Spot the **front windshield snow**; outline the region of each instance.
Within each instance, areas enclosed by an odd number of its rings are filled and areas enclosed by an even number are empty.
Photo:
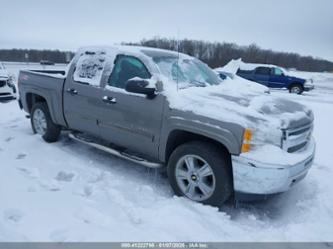
[[[191,86],[204,87],[208,85],[216,85],[221,83],[221,80],[219,78],[207,65],[196,59],[186,59],[175,57],[164,57],[154,57],[153,60],[158,66],[162,74],[172,80],[178,83],[180,88],[186,88]]]

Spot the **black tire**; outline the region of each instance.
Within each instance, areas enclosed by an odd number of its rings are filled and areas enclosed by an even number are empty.
[[[37,102],[39,103],[35,103],[31,111],[31,124],[33,132],[36,134],[37,132],[34,122],[34,114],[35,114],[37,110],[39,110],[45,115],[46,123],[46,128],[45,132],[42,136],[42,137],[45,141],[49,143],[56,142],[58,139],[60,134],[61,128],[61,127],[55,124],[54,123],[51,118],[47,104],[44,102]]]
[[[209,198],[205,200],[201,201],[195,200],[201,203],[219,207],[230,198],[233,192],[233,186],[231,164],[230,157],[228,154],[211,143],[198,141],[194,141],[178,146],[172,153],[169,159],[167,169],[168,177],[170,184],[174,191],[177,196],[185,196],[185,195],[179,186],[177,182],[176,175],[176,165],[179,160],[186,155],[196,155],[204,159],[208,163],[212,170],[214,174],[215,178],[215,188],[213,192]]]
[[[291,93],[295,93],[299,95],[303,93],[304,89],[302,85],[297,83],[296,84],[292,84],[289,88],[289,92]]]

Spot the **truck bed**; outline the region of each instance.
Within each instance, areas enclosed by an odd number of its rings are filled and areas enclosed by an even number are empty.
[[[30,98],[35,94],[43,97],[47,102],[52,119],[57,124],[67,126],[63,114],[63,97],[64,83],[66,78],[65,71],[55,70],[56,71],[46,70],[21,70],[19,74],[18,83],[19,87],[19,91],[21,103],[23,107],[26,112],[30,113],[31,109],[30,102]]]

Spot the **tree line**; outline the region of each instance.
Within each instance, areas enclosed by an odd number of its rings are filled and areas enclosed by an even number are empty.
[[[233,43],[207,42],[208,41],[192,40],[186,39],[180,40],[164,38],[155,38],[151,39],[144,39],[137,43],[122,43],[128,45],[137,45],[151,47],[160,48],[182,52],[198,58],[206,63],[213,68],[224,66],[226,64],[232,59],[242,58],[243,61],[249,63],[256,63],[273,64],[287,68],[294,68],[298,70],[318,72],[329,71],[329,72],[333,71],[333,62],[326,60],[309,56],[302,56],[296,53],[279,52],[261,48],[254,44],[247,46],[240,46]],[[0,61],[33,62],[39,62],[42,60],[48,60],[57,63],[68,63],[74,55],[74,52],[55,50],[18,49],[0,49]]]
[[[333,62],[318,58],[314,58],[311,56],[302,56],[297,53],[278,52],[266,49],[262,49],[255,44],[252,44],[248,46],[239,46],[233,43],[207,42],[205,41],[185,39],[181,40],[162,38],[152,38],[154,39],[142,40],[138,43],[123,43],[129,45],[137,45],[150,47],[167,49],[181,52],[198,58],[206,63],[213,68],[224,66],[232,59],[242,58],[242,61],[249,63],[255,63],[272,64],[287,68],[294,68],[298,70],[318,72],[329,71],[329,72],[333,71]]]
[[[74,55],[74,52],[55,50],[48,50],[26,49],[0,49],[0,61],[4,61],[25,62],[39,62],[43,60],[46,60],[51,61],[55,63],[67,63],[71,60]]]

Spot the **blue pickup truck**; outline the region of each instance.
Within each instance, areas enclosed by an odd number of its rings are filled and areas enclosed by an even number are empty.
[[[276,66],[272,65],[262,65],[258,64],[257,66],[244,68],[239,68],[236,73],[238,75],[248,80],[256,82],[264,85],[271,88],[284,88],[288,89],[290,93],[301,94],[305,91],[309,91],[315,88],[314,87],[312,80],[308,80],[288,75],[285,70]]]

